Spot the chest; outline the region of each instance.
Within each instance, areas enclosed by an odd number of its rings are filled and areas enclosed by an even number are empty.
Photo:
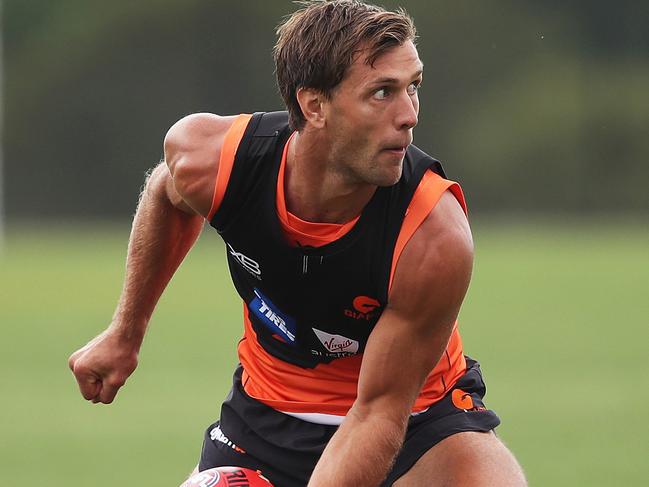
[[[249,208],[250,212],[258,215],[254,225],[234,225],[222,234],[226,247],[229,269],[235,288],[245,303],[249,319],[261,344],[269,351],[283,359],[306,367],[362,352],[386,302],[390,260],[385,243],[385,229],[374,222],[359,220],[360,227],[353,229],[339,240],[320,248],[293,247],[287,243],[275,217],[259,208]],[[242,213],[242,221],[248,220]]]

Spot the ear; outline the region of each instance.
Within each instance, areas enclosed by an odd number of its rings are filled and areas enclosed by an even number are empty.
[[[319,91],[312,88],[299,88],[296,94],[296,97],[306,121],[315,128],[322,128],[324,125],[324,95]]]

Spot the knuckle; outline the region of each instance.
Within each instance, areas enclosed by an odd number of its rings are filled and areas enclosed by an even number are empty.
[[[90,391],[82,389],[81,392],[82,392],[82,396],[87,400],[92,400],[94,403],[96,398],[94,391]]]
[[[69,356],[68,361],[68,365],[71,370],[74,370],[75,364],[78,362],[79,352],[75,352]]]
[[[75,376],[79,377],[79,376],[83,375],[85,371],[85,367],[78,361],[75,361],[75,362],[71,364],[71,369]]]
[[[123,377],[111,377],[105,380],[105,384],[112,388],[118,388],[124,385],[126,381]]]

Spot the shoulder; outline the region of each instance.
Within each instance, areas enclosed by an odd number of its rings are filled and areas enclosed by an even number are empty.
[[[236,116],[222,116],[210,113],[194,113],[184,117],[171,126],[166,135],[164,141],[165,154],[174,155],[201,150],[208,146],[213,147],[210,143],[223,138],[225,134],[236,118]]]
[[[221,116],[209,113],[195,113],[182,118],[169,129],[164,140],[164,157],[177,192],[193,209],[204,216],[207,216],[211,208],[216,176],[218,172],[221,151],[226,134],[238,116]]]
[[[397,308],[407,314],[421,313],[422,318],[427,314],[436,315],[439,321],[454,320],[456,316],[469,284],[473,262],[473,242],[468,222],[462,207],[453,193],[447,189],[414,233],[403,250],[395,270],[393,285],[390,292],[389,306]]]
[[[445,260],[464,259],[473,255],[473,240],[466,215],[456,195],[448,188],[441,196],[439,200],[413,235],[409,243],[404,250],[404,254],[414,254],[416,257],[435,260]]]

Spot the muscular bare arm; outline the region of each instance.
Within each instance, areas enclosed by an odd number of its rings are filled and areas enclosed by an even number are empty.
[[[171,128],[165,140],[165,162],[153,169],[146,182],[134,219],[128,247],[124,285],[114,315],[108,328],[82,348],[71,355],[68,362],[84,398],[95,403],[111,403],[120,388],[137,366],[138,355],[151,315],[165,287],[201,232],[205,216],[210,209],[222,139],[228,127],[228,118],[205,114],[196,114],[183,119]]]
[[[378,486],[386,476],[402,444],[412,406],[427,376],[439,360],[447,344],[470,280],[473,250],[469,227],[461,208],[453,196],[447,191],[405,247],[397,266],[387,308],[369,338],[361,367],[357,399],[340,427],[329,443],[316,467],[308,487],[338,486]]]

